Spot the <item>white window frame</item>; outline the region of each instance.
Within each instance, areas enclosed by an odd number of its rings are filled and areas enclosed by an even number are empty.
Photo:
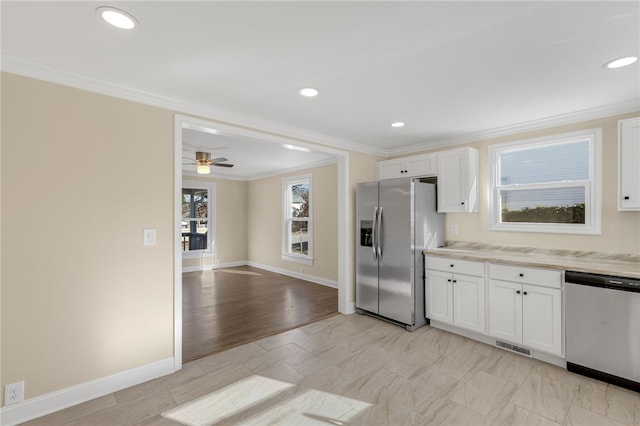
[[[313,183],[311,174],[307,174],[299,176],[283,178],[282,183],[282,247],[281,256],[282,260],[289,261],[305,265],[313,265]],[[308,255],[303,255],[289,252],[290,247],[288,225],[293,219],[289,216],[290,212],[290,199],[291,191],[288,189],[293,185],[301,183],[308,183],[309,187],[309,216],[306,220],[308,221]]]
[[[195,258],[199,258],[205,255],[209,257],[215,255],[216,229],[215,222],[216,218],[215,213],[216,187],[215,183],[212,183],[200,181],[182,181],[182,188],[193,189],[206,189],[208,192],[207,201],[208,199],[207,236],[207,248],[205,249],[182,251],[182,255],[183,259]],[[180,220],[182,220],[182,216],[180,216]]]
[[[601,234],[601,199],[602,128],[593,128],[585,130],[542,137],[500,144],[490,145],[488,149],[489,173],[489,227],[491,231],[534,232],[545,233],[580,234]],[[587,181],[568,181],[539,184],[516,184],[502,185],[500,181],[500,154],[505,152],[561,144],[570,143],[580,141],[589,141],[589,157],[590,175]],[[585,224],[527,223],[511,223],[501,222],[501,203],[500,190],[523,190],[577,187],[585,187]]]

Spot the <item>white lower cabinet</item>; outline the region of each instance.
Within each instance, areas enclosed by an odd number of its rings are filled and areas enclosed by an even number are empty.
[[[488,298],[489,312],[489,334],[495,338],[552,354],[562,356],[563,352],[562,335],[562,292],[560,288],[561,284],[559,271],[548,271],[557,275],[558,279],[545,283],[554,287],[548,287],[495,279],[491,278],[489,282],[489,294]],[[544,270],[522,268],[522,273],[517,275],[523,280]],[[491,268],[495,265],[490,265],[490,276],[499,274],[493,274]]]
[[[425,293],[426,317],[431,320],[438,321],[484,334],[486,329],[485,324],[485,282],[484,277],[432,269],[426,269],[426,289]],[[447,267],[454,268],[462,262],[437,259],[441,263],[445,263]],[[485,267],[479,263],[481,270]]]

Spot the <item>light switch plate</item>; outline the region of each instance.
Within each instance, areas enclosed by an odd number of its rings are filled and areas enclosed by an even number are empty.
[[[143,241],[144,245],[155,245],[156,243],[156,230],[154,229],[144,229],[143,234]]]

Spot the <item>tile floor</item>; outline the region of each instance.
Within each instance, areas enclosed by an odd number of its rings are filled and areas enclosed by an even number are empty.
[[[640,426],[640,394],[571,373],[557,367],[505,351],[430,327],[423,327],[412,333],[379,320],[355,314],[347,316],[339,315],[185,364],[181,371],[71,408],[27,423],[31,425],[204,425],[208,424],[371,425],[618,425]]]

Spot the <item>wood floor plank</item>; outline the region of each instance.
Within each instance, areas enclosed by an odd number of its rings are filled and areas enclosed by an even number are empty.
[[[338,293],[336,289],[248,266],[183,273],[183,361],[186,362],[245,343],[275,334],[337,314],[337,305]]]

